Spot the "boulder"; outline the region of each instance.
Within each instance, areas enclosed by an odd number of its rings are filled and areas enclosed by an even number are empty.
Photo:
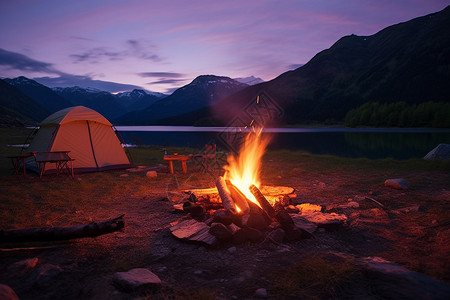
[[[346,222],[347,218],[346,216],[342,214],[332,213],[325,213],[317,211],[309,211],[305,213],[300,214],[302,215],[300,216],[320,227],[330,230],[337,228],[345,222]]]
[[[113,278],[113,282],[120,288],[126,291],[134,291],[139,289],[148,288],[152,288],[160,285],[161,283],[160,278],[149,270],[144,268],[136,268],[126,272],[116,272]]]
[[[449,160],[450,158],[450,144],[439,144],[438,146],[425,155],[424,159],[430,160],[435,159],[440,159]]]
[[[146,173],[146,177],[149,178],[156,178],[157,176],[157,172],[155,171],[147,171]]]
[[[400,190],[408,190],[409,188],[409,187],[405,180],[401,178],[397,178],[399,179],[389,179],[385,180],[384,185],[387,187],[389,187]]]
[[[0,284],[0,299],[5,300],[19,300],[19,298],[12,288],[6,285],[2,284]]]

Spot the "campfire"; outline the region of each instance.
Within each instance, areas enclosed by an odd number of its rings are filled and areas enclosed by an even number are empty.
[[[270,139],[262,134],[262,128],[248,133],[237,157],[229,155],[227,159],[228,165],[224,166],[225,173],[216,180],[216,188],[190,190],[185,191],[188,196],[185,203],[174,206],[188,213],[191,218],[175,222],[171,228],[172,233],[178,238],[207,243],[211,245],[221,241],[237,243],[261,241],[268,238],[277,243],[311,237],[313,230],[305,230],[305,226],[297,226],[298,219],[291,216],[285,208],[292,206],[292,200],[297,197],[293,188],[280,186],[261,186],[260,175],[262,158]]]

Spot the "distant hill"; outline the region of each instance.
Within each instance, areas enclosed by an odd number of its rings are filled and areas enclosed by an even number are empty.
[[[230,119],[250,101],[253,101],[262,90],[266,93],[284,110],[284,119],[279,121],[286,124],[337,122],[342,121],[348,111],[368,102],[392,103],[402,101],[408,104],[416,104],[429,101],[440,102],[450,102],[450,7],[439,12],[388,27],[371,36],[360,36],[352,35],[341,38],[330,48],[319,53],[303,66],[295,70],[284,73],[270,81],[246,88],[222,101],[210,110],[194,113],[198,119],[211,119],[211,113],[223,123]],[[190,119],[188,115],[183,119]],[[200,120],[196,122],[205,123]]]
[[[88,89],[77,87],[67,87],[65,88],[53,88],[53,91],[63,98],[71,102],[72,106],[76,106],[80,105],[88,107],[102,114],[108,119],[115,118],[123,114],[124,111],[126,111],[125,106],[120,103],[114,96],[114,95],[108,92],[95,89]]]
[[[164,98],[168,96],[161,93],[148,92],[144,90],[140,89],[135,89],[130,92],[125,92],[114,95],[119,102],[126,107],[127,111],[128,112],[145,109],[155,102]]]
[[[24,94],[15,87],[9,84],[5,80],[0,80],[0,126],[12,126],[35,125],[48,115],[48,111],[38,103]]]
[[[72,106],[72,103],[61,97],[55,93],[49,88],[35,81],[22,76],[12,79],[5,79],[6,82],[20,90],[24,94],[38,103],[50,113],[58,111],[64,108]]]
[[[167,97],[154,103],[142,111],[131,112],[115,120],[118,124],[160,124],[159,120],[173,117],[207,107],[248,86],[248,85],[239,82],[228,77],[209,75],[201,75],[195,79],[189,84],[178,89],[174,93]]]

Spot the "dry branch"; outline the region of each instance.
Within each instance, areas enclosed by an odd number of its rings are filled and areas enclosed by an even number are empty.
[[[99,222],[95,222],[83,225],[64,227],[36,228],[12,229],[4,230],[0,230],[0,243],[9,242],[20,242],[43,241],[49,241],[66,240],[89,237],[94,237],[120,230],[124,227],[123,215],[112,219]]]

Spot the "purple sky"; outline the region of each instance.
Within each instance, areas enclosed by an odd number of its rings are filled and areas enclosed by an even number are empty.
[[[51,77],[55,79],[40,80],[50,86],[91,86],[115,92],[139,86],[148,90],[169,93],[191,81],[199,75],[212,74],[234,78],[253,76],[268,80],[309,61],[316,53],[328,48],[341,37],[349,34],[371,35],[388,26],[441,10],[450,4],[449,0],[251,0],[242,1],[228,0],[223,1],[205,0],[86,0],[69,1],[65,0],[44,0],[36,1],[22,0],[4,1],[0,2],[0,78],[23,76],[31,78]],[[107,84],[101,82],[116,82],[124,85]]]

